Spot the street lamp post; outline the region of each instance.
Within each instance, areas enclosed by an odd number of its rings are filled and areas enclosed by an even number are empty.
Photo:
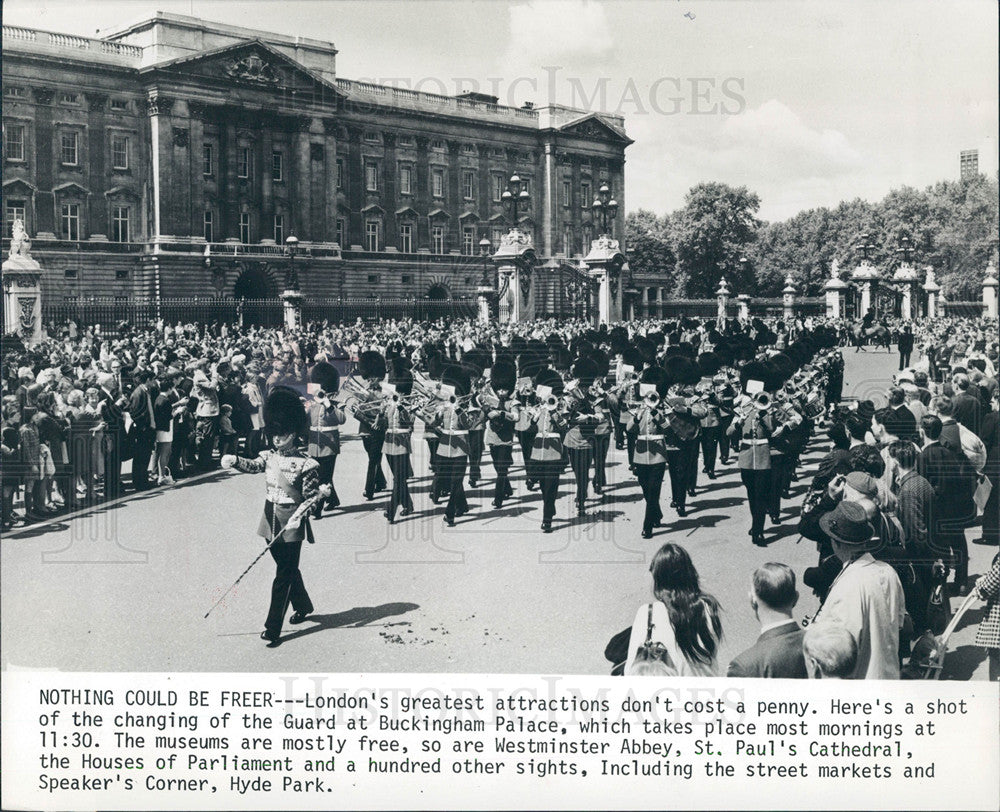
[[[479,321],[484,324],[489,322],[491,314],[491,297],[496,293],[492,282],[490,270],[491,261],[490,257],[491,241],[484,237],[480,242],[480,255],[483,261],[483,273],[477,292]]]
[[[611,228],[616,218],[618,210],[618,202],[612,197],[610,188],[606,183],[602,183],[591,206],[595,223],[600,225],[600,235],[610,236]]]
[[[285,288],[282,294],[284,323],[287,330],[298,330],[301,323],[301,308],[303,296],[300,290],[298,277],[295,267],[295,258],[299,245],[299,240],[293,235],[289,235],[285,241],[285,251],[289,259],[286,271]]]
[[[518,221],[518,212],[519,208],[526,208],[530,203],[530,194],[519,177],[516,173],[510,177],[507,188],[501,196],[501,202],[505,210],[509,212],[512,220],[512,228],[517,229]]]

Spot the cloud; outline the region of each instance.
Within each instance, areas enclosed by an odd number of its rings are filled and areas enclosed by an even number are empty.
[[[552,65],[568,67],[580,65],[592,66],[613,56],[615,43],[603,4],[590,0],[532,0],[528,2],[512,6],[509,11],[510,37],[505,62],[521,69]]]

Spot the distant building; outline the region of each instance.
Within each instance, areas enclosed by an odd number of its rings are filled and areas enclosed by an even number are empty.
[[[4,240],[14,219],[23,219],[45,273],[42,292],[51,300],[71,302],[82,296],[260,298],[277,297],[283,284],[282,244],[290,234],[300,239],[299,279],[305,296],[369,296],[446,299],[473,295],[482,275],[479,243],[485,236],[496,246],[511,225],[500,201],[508,179],[516,172],[528,186],[532,202],[519,213],[520,227],[533,235],[538,258],[576,266],[596,235],[590,207],[599,186],[607,181],[620,205],[614,232],[620,240],[625,230],[624,152],[629,143],[622,117],[557,106],[512,108],[485,94],[439,95],[337,78],[333,43],[260,31],[173,14],[160,14],[93,39],[4,25],[2,46]]]
[[[976,148],[972,150],[963,150],[960,154],[960,174],[961,180],[969,180],[979,176],[979,152]]]

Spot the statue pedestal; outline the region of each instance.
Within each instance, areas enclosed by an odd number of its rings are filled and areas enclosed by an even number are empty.
[[[584,259],[591,277],[597,283],[597,324],[611,324],[623,320],[621,272],[625,262],[625,256],[620,250],[618,241],[605,235],[591,242],[590,252]]]
[[[992,261],[991,261],[987,269],[985,278],[983,284],[982,294],[984,307],[984,315],[989,318],[997,318],[998,314],[998,289],[1000,289],[1000,283],[998,280],[996,270]]]
[[[26,248],[22,248],[20,253],[12,253],[2,264],[4,334],[13,333],[19,335],[22,341],[29,346],[42,340],[42,316],[40,282],[41,270],[39,263],[31,257]]]
[[[478,312],[478,319],[480,323],[485,324],[489,323],[491,315],[491,299],[495,292],[491,286],[481,286],[477,288]]]
[[[529,235],[515,228],[501,238],[500,246],[492,259],[497,268],[498,280],[499,320],[503,325],[533,320],[535,316],[535,293],[532,283],[533,268],[537,260]]]
[[[738,318],[744,322],[749,322],[750,318],[749,306],[751,297],[747,294],[739,294],[737,297],[739,309]]]
[[[283,305],[284,325],[287,330],[298,330],[301,326],[301,307],[304,296],[300,291],[294,290],[285,290],[281,295]]]

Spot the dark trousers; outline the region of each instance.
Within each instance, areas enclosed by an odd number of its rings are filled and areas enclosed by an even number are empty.
[[[720,423],[717,428],[717,432],[719,453],[721,461],[726,462],[729,460],[731,451],[731,442],[729,437],[727,431],[732,422],[732,415],[725,415],[720,418]]]
[[[563,466],[561,460],[550,460],[548,461],[534,461],[532,465],[539,483],[543,501],[543,522],[551,522],[555,517],[560,475]]]
[[[678,449],[667,451],[667,466],[669,470],[669,474],[671,493],[671,500],[679,507],[684,507],[686,503],[688,484],[688,473],[686,467],[685,451]]]
[[[333,454],[314,458],[319,466],[318,473],[319,485],[329,485],[331,489],[331,494],[326,501],[326,508],[331,509],[339,505],[339,498],[333,483],[333,478],[338,454]],[[322,504],[318,502],[314,511],[317,515],[322,512]]]
[[[954,570],[954,579],[956,583],[962,584],[968,577],[968,546],[964,531],[958,522],[942,522],[932,532],[931,537],[932,541],[931,546],[932,550],[938,553]]]
[[[569,462],[572,469],[576,485],[575,501],[578,507],[582,507],[586,500],[588,493],[589,476],[592,453],[590,446],[579,448],[566,448]]]
[[[425,439],[428,451],[429,467],[432,472],[436,469],[436,454],[439,443],[439,439],[435,437],[427,437]]]
[[[533,476],[533,463],[531,459],[531,451],[536,430],[532,429],[517,431],[518,442],[522,452],[526,478],[529,483],[537,481],[537,477]]]
[[[364,494],[368,499],[377,491],[386,489],[387,483],[382,467],[382,453],[384,442],[384,434],[371,434],[363,436],[363,446],[366,452],[368,459],[366,478],[364,490]]]
[[[140,428],[133,425],[132,434],[132,446],[133,450],[132,465],[132,480],[133,488],[138,491],[149,489],[149,464],[155,445],[155,431],[150,427]]]
[[[412,511],[414,507],[408,486],[407,479],[412,470],[410,465],[409,454],[387,454],[386,458],[393,480],[393,485],[388,510],[390,520],[394,518],[397,510],[401,507],[405,510]]]
[[[611,441],[611,433],[605,434],[595,434],[592,440],[592,448],[594,463],[594,472],[593,483],[595,487],[600,488],[605,487],[607,483],[606,474],[606,463]]]
[[[105,448],[103,455],[105,484],[104,489],[104,495],[106,499],[114,499],[120,497],[122,489],[121,472],[122,460],[120,436],[113,430],[109,430],[106,435]]]
[[[624,447],[625,443],[625,438],[624,425],[619,421],[619,412],[611,412],[612,424],[615,440],[616,448],[620,449]]]
[[[193,435],[198,468],[203,471],[210,470],[213,466],[213,451],[218,432],[219,416],[212,417],[196,417],[195,427]]]
[[[469,509],[465,494],[463,482],[468,460],[466,456],[450,457],[438,455],[436,459],[436,471],[435,484],[432,488],[432,498],[437,498],[439,494],[434,492],[434,487],[449,488],[449,497],[445,511],[445,518],[452,520]]]
[[[995,543],[1000,539],[1000,482],[994,473],[990,478],[995,484],[984,507],[982,519],[982,537]]]
[[[701,449],[705,470],[710,473],[714,473],[716,464],[717,453],[719,445],[719,426],[707,427],[701,427],[700,442]]]
[[[469,440],[469,477],[470,483],[478,481],[481,477],[481,463],[484,447],[484,429],[472,430],[468,434]]]
[[[909,366],[911,354],[912,350],[905,350],[907,351],[900,350],[900,356],[899,369],[900,371]]]
[[[771,455],[771,479],[768,498],[768,513],[772,516],[779,516],[781,509],[781,503],[782,495],[790,485],[794,461],[794,457],[789,454]]]
[[[289,602],[296,611],[306,614],[312,612],[313,606],[304,585],[299,565],[302,542],[287,542],[279,541],[271,544],[269,551],[276,564],[276,572],[272,585],[270,606],[264,627],[269,631],[280,632]]]
[[[630,469],[632,469],[634,464],[634,456],[636,444],[636,436],[631,432],[626,433],[626,443],[628,464]]]
[[[646,505],[643,524],[643,532],[651,531],[654,525],[663,520],[663,514],[660,505],[660,496],[666,468],[666,463],[650,464],[636,464],[636,472]]]
[[[493,466],[497,474],[494,492],[494,503],[498,505],[506,498],[514,494],[509,479],[509,473],[512,463],[512,445],[491,445],[489,448]]]
[[[770,469],[757,470],[741,469],[741,478],[746,488],[752,519],[752,525],[751,530],[754,535],[759,535],[763,533],[765,520],[768,510],[770,497],[772,474]]]

